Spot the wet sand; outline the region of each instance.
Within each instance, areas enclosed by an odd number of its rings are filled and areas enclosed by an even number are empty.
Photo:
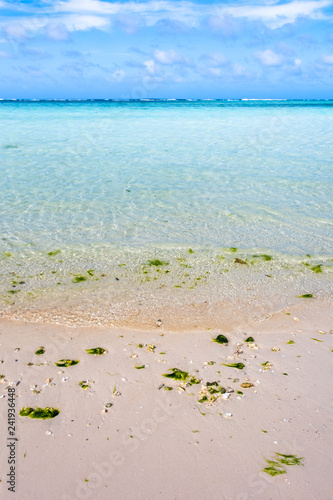
[[[330,499],[333,483],[331,469],[333,443],[332,370],[333,342],[333,310],[320,300],[310,299],[260,320],[227,327],[186,331],[169,331],[165,324],[142,330],[101,327],[73,327],[2,320],[0,324],[0,372],[4,375],[0,388],[2,447],[7,440],[7,387],[16,388],[16,494],[7,490],[6,477],[9,468],[6,451],[1,454],[1,498],[68,500],[83,499],[188,499],[192,498],[234,500],[261,499]],[[275,459],[275,452],[303,457],[303,465],[285,466],[286,473],[273,477],[262,471],[267,465],[265,459]],[[55,407],[61,411],[54,419],[42,420],[19,416],[19,410],[25,407]],[[162,376],[173,368],[183,370],[200,380],[199,384],[188,385]],[[207,391],[206,382],[216,382],[227,390],[213,402],[199,400]],[[75,366],[58,368],[54,363],[61,359],[80,360]],[[101,346],[107,352],[102,355],[90,355],[84,350]],[[211,341],[221,333],[230,341],[223,345]],[[241,370],[222,364],[244,363]],[[38,356],[33,353],[43,345],[45,353]],[[252,344],[243,341],[250,336],[254,337]],[[242,388],[245,382],[254,386]],[[89,387],[83,389],[80,382]]]

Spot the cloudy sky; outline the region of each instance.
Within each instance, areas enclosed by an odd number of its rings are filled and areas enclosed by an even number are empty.
[[[155,0],[110,1],[106,0],[0,0],[0,98],[136,98],[159,97],[174,98],[333,98],[333,0],[248,0],[228,0],[224,1],[198,0],[187,1]]]

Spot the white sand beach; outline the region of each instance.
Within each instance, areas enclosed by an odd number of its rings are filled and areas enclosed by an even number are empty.
[[[231,331],[224,328],[198,331],[170,331],[164,324],[145,330],[63,326],[2,320],[0,324],[1,374],[1,424],[3,439],[7,439],[7,387],[16,389],[16,498],[27,500],[47,498],[54,500],[96,499],[100,500],[175,499],[271,500],[330,499],[333,483],[330,467],[333,447],[331,386],[333,346],[333,311],[324,303],[314,300],[304,300],[298,305],[256,322],[235,324]],[[285,473],[273,477],[261,470],[268,466],[265,459],[276,460],[276,453],[302,458],[301,465],[283,465]],[[55,407],[61,412],[52,419],[42,420],[19,416],[22,407]],[[7,452],[1,454],[1,498],[6,500],[15,497],[7,488]],[[162,376],[175,367],[198,379],[200,383],[191,385]],[[207,382],[218,382],[214,387],[224,387],[227,391],[214,401],[197,402],[207,393]],[[79,360],[75,366],[57,367],[54,363],[62,359]],[[85,349],[101,347],[107,351],[101,355],[89,355]],[[228,344],[219,344],[211,340],[221,334],[227,336]],[[232,363],[243,363],[242,370],[226,366]],[[34,355],[41,346],[45,354]],[[253,342],[243,342],[252,335]],[[254,384],[245,389],[241,384]]]

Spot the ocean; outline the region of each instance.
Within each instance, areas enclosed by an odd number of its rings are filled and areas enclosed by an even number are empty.
[[[1,198],[0,305],[1,317],[76,324],[152,325],[163,314],[172,327],[213,326],[224,320],[226,325],[246,310],[247,318],[255,318],[290,306],[301,295],[310,294],[323,300],[331,300],[333,221],[333,101],[216,100],[64,101],[14,101],[0,101]]]

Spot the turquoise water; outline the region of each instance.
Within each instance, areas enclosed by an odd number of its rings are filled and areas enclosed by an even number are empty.
[[[308,253],[320,262],[330,266],[333,240],[333,142],[333,101],[136,101],[132,102],[92,101],[36,102],[0,101],[1,198],[0,203],[1,259],[2,273],[7,276],[4,286],[6,295],[11,271],[14,275],[20,267],[25,278],[51,272],[47,253],[60,250],[62,259],[58,258],[56,272],[80,272],[87,266],[109,270],[110,266],[123,264],[122,253],[130,253],[134,268],[147,261],[149,256],[174,259],[189,248],[202,256],[202,273],[208,253],[213,260],[224,249],[235,246],[244,258],[259,252],[301,262]],[[49,289],[51,285],[46,280],[43,286]]]

